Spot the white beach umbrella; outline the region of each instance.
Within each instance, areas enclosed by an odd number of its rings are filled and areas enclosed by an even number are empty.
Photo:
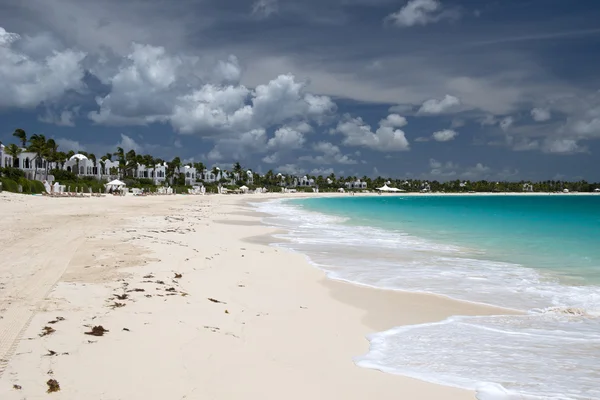
[[[106,184],[108,186],[125,186],[127,185],[123,182],[117,179],[114,180]]]

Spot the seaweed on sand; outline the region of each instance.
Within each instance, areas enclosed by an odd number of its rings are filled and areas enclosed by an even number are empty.
[[[106,330],[103,326],[99,325],[101,326],[94,326],[90,332],[85,332],[86,335],[101,336],[102,336],[107,332],[109,332],[109,330]]]
[[[56,331],[54,328],[47,326],[46,326],[42,329],[42,333],[38,336],[43,337],[49,335],[55,332]]]
[[[47,387],[48,385],[47,393],[51,393],[60,391],[60,386],[57,380],[53,379],[51,379],[47,381]]]

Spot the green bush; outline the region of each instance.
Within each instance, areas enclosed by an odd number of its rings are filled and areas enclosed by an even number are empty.
[[[76,192],[76,191],[85,193],[89,193],[90,187],[94,193],[103,192],[105,191],[104,183],[96,180],[88,182],[76,181],[66,181],[60,182],[61,185],[65,185],[68,191],[70,186],[70,192]]]
[[[187,186],[175,185],[171,187],[175,192],[177,194],[188,194],[188,189],[192,188],[190,187],[192,186]]]
[[[17,184],[22,186],[22,193],[31,193],[31,186],[30,181],[25,178],[19,178],[19,179],[17,182],[19,183]]]
[[[50,171],[50,174],[54,176],[54,179],[62,184],[63,180],[64,181],[74,182],[77,181],[77,176],[72,172],[65,170],[57,169],[53,169],[55,170]]]
[[[16,181],[17,180],[25,176],[24,172],[20,169],[11,167],[7,167],[3,168],[0,168],[0,175],[5,177]]]
[[[31,193],[39,194],[47,191],[44,185],[41,181],[33,180],[35,181],[30,181],[30,187]]]
[[[1,183],[2,181],[3,190],[9,192],[17,193],[18,191],[18,183],[15,181],[9,178],[0,178]]]

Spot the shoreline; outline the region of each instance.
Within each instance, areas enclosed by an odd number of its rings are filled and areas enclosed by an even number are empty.
[[[0,378],[0,395],[3,399],[46,398],[46,380],[57,379],[62,390],[54,395],[61,399],[98,398],[203,398],[234,399],[258,396],[265,398],[362,398],[377,390],[381,399],[404,397],[415,399],[475,399],[474,392],[357,367],[352,359],[368,352],[367,335],[396,326],[436,321],[452,315],[489,315],[498,313],[498,309],[425,294],[374,289],[328,279],[324,273],[308,263],[304,257],[261,243],[276,230],[260,225],[261,216],[248,211],[243,202],[259,198],[221,196],[125,197],[110,199],[48,199],[35,196],[11,197],[0,212],[11,228],[3,234],[8,248],[28,259],[31,271],[17,271],[18,263],[0,269],[0,286],[16,294],[22,289],[18,274],[46,277],[44,268],[36,269],[36,263],[46,258],[46,252],[21,254],[28,244],[49,242],[70,231],[77,245],[63,244],[72,250],[55,285],[50,283],[49,296],[36,289],[39,299],[29,298],[31,291],[12,297],[0,297],[3,306],[20,307],[33,313],[28,324],[23,326],[11,356]],[[97,324],[110,331],[100,338],[83,334]],[[4,311],[0,320],[0,333],[6,333],[6,321],[15,319]],[[56,331],[40,338],[44,325]],[[11,215],[11,211],[28,210],[21,215]],[[269,195],[261,198],[289,197],[285,195]],[[123,301],[114,296],[129,295]]]

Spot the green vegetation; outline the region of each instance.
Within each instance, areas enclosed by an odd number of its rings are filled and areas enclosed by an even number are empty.
[[[35,194],[40,194],[45,192],[45,188],[42,182],[34,180],[29,180],[23,177],[19,177],[4,175],[6,169],[2,169],[2,177],[0,177],[0,182],[2,182],[2,187],[4,191],[16,193]],[[21,187],[21,191],[19,191],[19,187]]]
[[[397,179],[381,177],[374,178],[353,176],[337,177],[332,173],[327,176],[307,176],[321,192],[335,192],[342,188],[347,191],[375,190],[385,184],[400,189],[405,192],[419,192],[423,191],[451,193],[486,192],[522,192],[526,191],[541,192],[591,192],[600,187],[600,183],[589,183],[585,181],[570,182],[551,180],[540,182],[508,182],[456,180],[444,182],[413,179]],[[158,188],[150,178],[133,178],[138,175],[140,165],[154,166],[159,164],[166,165],[165,172],[166,181],[176,193],[186,193],[191,186],[186,185],[186,177],[182,172],[185,165],[178,156],[167,162],[148,154],[144,155],[118,147],[114,153],[107,153],[99,159],[93,154],[82,151],[77,151],[92,161],[100,174],[118,176],[130,188],[138,188],[148,192],[155,192]],[[8,145],[5,149],[7,155],[17,158],[29,142],[27,151],[36,154],[31,163],[44,166],[46,175],[52,174],[55,180],[61,184],[84,193],[104,191],[105,182],[92,177],[79,175],[79,159],[72,172],[64,170],[64,165],[76,152],[58,152],[58,146],[53,139],[46,139],[44,135],[34,134],[29,137],[23,129],[16,129],[13,134],[21,143],[23,148],[15,144]],[[312,192],[314,187],[301,187],[293,186],[296,178],[289,174],[276,174],[272,169],[263,175],[252,173],[252,179],[247,179],[250,172],[236,161],[229,172],[214,166],[208,170],[202,162],[187,164],[197,168],[197,182],[204,185],[208,193],[218,193],[218,184],[232,191],[245,184],[250,190],[265,188],[271,192],[280,192],[283,186],[301,192]],[[23,171],[17,168],[9,167],[0,170],[0,174],[6,182],[3,190],[14,191],[14,185],[21,185],[25,193],[37,193],[40,189],[39,182],[26,180]],[[203,182],[201,178],[204,170],[216,176],[221,175],[219,182]],[[359,181],[366,183],[366,189],[348,189],[345,184]],[[108,171],[106,164],[108,160],[117,162],[118,167],[112,167]],[[51,171],[47,169],[52,165],[56,168]],[[34,178],[38,178],[36,168]],[[237,175],[237,180],[231,179]]]

